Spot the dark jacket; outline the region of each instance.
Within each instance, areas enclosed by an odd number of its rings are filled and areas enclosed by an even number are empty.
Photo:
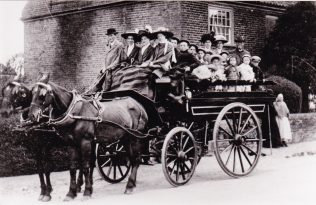
[[[262,71],[260,67],[258,66],[256,66],[251,63],[250,65],[253,69],[253,71],[255,74],[255,79],[258,80],[263,80],[264,78],[263,72]]]
[[[124,53],[121,56],[121,63],[125,63],[124,67],[125,66],[134,64],[135,61],[137,60],[139,51],[140,51],[140,48],[135,45],[134,46],[134,47],[131,53],[129,54],[131,55],[127,55],[128,48],[129,47],[125,46],[122,52]],[[127,62],[127,65],[126,64]]]
[[[176,57],[177,61],[177,62],[173,67],[173,69],[181,69],[187,66],[190,67],[191,72],[194,68],[195,68],[199,66],[200,64],[199,60],[193,55],[189,53],[188,54],[188,51],[183,52],[182,51],[178,52]]]
[[[148,61],[153,55],[154,53],[154,49],[150,44],[145,50],[143,54],[141,52],[141,47],[138,54],[138,55],[136,59],[137,59],[135,63],[135,64],[140,65],[144,62]]]

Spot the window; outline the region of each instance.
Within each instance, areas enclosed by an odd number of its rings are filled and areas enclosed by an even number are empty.
[[[217,36],[219,34],[225,36],[228,41],[228,44],[232,44],[233,42],[233,13],[231,9],[222,8],[210,7],[209,8],[209,31],[214,31]]]
[[[272,32],[275,26],[276,22],[278,18],[279,17],[268,15],[266,15],[266,38],[268,38],[270,33]]]

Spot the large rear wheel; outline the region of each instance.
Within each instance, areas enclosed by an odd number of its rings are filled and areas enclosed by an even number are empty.
[[[213,139],[215,155],[220,166],[224,172],[233,177],[238,177],[248,175],[254,169],[257,164],[261,154],[262,142],[262,135],[261,126],[258,117],[250,107],[242,103],[231,103],[224,107],[219,114],[216,120],[213,131]]]

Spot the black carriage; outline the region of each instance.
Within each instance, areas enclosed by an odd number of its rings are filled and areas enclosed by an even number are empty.
[[[217,161],[224,172],[233,177],[239,177],[247,175],[253,171],[261,155],[262,144],[265,139],[271,142],[270,121],[269,110],[275,97],[272,93],[266,90],[247,92],[215,92],[213,88],[217,85],[226,86],[239,86],[250,85],[257,88],[274,82],[262,81],[253,83],[237,81],[216,82],[212,84],[209,80],[187,79],[181,79],[174,90],[173,79],[165,78],[156,81],[156,97],[155,102],[131,90],[104,93],[101,99],[106,100],[130,96],[140,102],[145,108],[149,116],[148,134],[132,133],[150,140],[151,156],[157,157],[161,161],[164,174],[169,183],[174,186],[182,185],[188,182],[193,175],[194,171],[202,156],[214,151]],[[97,161],[96,165],[102,177],[110,183],[116,183],[122,181],[127,175],[130,169],[124,145],[119,141],[110,144],[98,143],[96,149]],[[177,95],[171,94],[176,92]]]

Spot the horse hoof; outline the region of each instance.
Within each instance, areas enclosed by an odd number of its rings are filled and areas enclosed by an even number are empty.
[[[43,202],[47,202],[51,200],[51,196],[44,196],[41,201]]]
[[[38,199],[40,201],[43,199],[44,195],[40,195]]]
[[[132,194],[134,190],[132,189],[134,188],[126,188],[125,192],[123,193],[126,194]]]
[[[83,196],[82,200],[80,201],[86,201],[92,198],[90,197],[92,196]]]
[[[63,201],[67,202],[68,201],[73,201],[75,199],[73,198],[74,197],[66,196]]]

